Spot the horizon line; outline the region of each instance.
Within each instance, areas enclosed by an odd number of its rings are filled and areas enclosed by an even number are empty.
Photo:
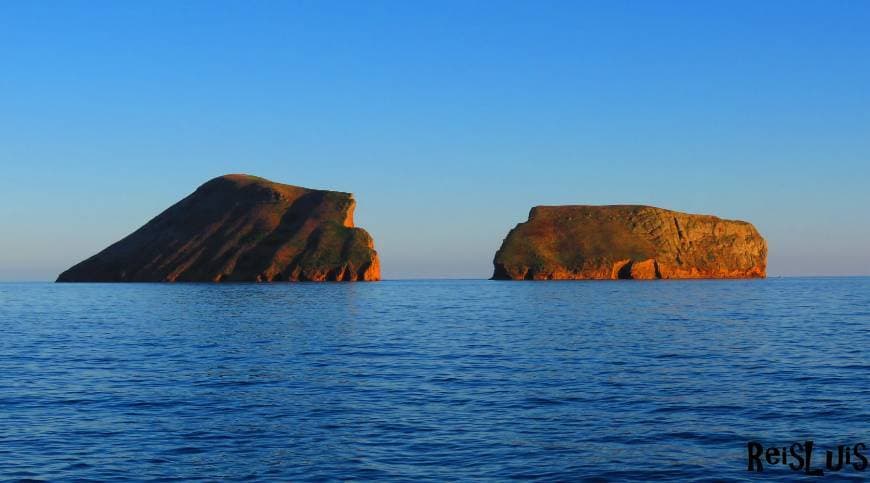
[[[297,281],[293,282],[285,281],[262,282],[246,281],[224,282],[196,281],[160,281],[158,282],[67,282],[62,284],[68,285],[91,284],[123,284],[127,285],[134,284],[212,284],[216,285],[239,284],[252,284],[267,285],[294,284],[298,283],[309,284],[332,283],[348,284],[348,282],[328,281],[317,282],[311,281]],[[711,280],[716,281],[721,280],[725,281],[732,280],[760,280],[782,278],[863,278],[870,277],[870,273],[864,274],[827,275],[821,274],[799,275],[769,275],[763,278],[745,279],[690,278],[656,279],[656,281],[700,281]],[[463,277],[436,277],[426,278],[411,277],[407,278],[383,278],[374,282],[438,281],[501,281],[514,282],[527,280],[495,280],[491,278]],[[0,284],[23,284],[60,283],[55,280],[44,279],[36,280],[0,280]],[[530,280],[534,282],[581,282],[585,281],[598,282],[606,282],[610,279],[569,279],[565,280]],[[368,283],[358,281],[357,283]]]

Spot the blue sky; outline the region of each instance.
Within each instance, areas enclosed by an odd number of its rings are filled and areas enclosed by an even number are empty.
[[[770,275],[870,274],[870,1],[756,2],[466,2],[319,2],[21,2],[0,2],[0,280],[51,280],[62,270],[119,239],[214,176],[238,171],[307,187],[352,191],[358,200],[356,221],[373,234],[386,278],[488,277],[494,252],[509,229],[525,219],[532,205],[638,203],[752,221],[768,240]]]

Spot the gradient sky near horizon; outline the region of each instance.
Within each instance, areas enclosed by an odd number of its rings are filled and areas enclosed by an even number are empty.
[[[20,1],[0,5],[0,280],[53,280],[58,273],[122,237],[214,176],[238,171],[301,186],[354,192],[358,202],[355,221],[374,236],[385,278],[489,277],[493,255],[509,229],[526,218],[531,205],[636,203],[752,221],[770,243],[769,275],[849,275],[870,273],[870,1],[639,2],[523,1],[184,2]]]

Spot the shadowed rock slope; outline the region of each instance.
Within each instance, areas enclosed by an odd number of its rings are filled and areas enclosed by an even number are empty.
[[[340,281],[378,280],[380,276],[379,260],[370,235],[364,230],[353,226],[354,199],[350,193],[316,190],[276,183],[254,176],[234,174],[212,179],[131,234],[59,275],[57,282],[248,281]]]
[[[506,237],[494,260],[494,279],[537,280],[582,279],[669,279],[692,278],[763,278],[766,274],[767,244],[753,225],[743,221],[724,220],[714,216],[687,214],[649,206],[629,205],[597,206],[576,205],[572,206],[540,206],[532,208],[527,222],[518,224]]]

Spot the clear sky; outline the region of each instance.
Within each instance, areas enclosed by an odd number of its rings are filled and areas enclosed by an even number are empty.
[[[636,203],[752,221],[768,240],[770,275],[870,274],[870,1],[584,2],[354,1],[122,2],[0,1],[0,280],[52,280],[62,270],[119,239],[215,175],[242,172],[302,186],[354,192],[358,201],[356,221],[374,236],[385,278],[488,277],[494,252],[509,229],[526,218],[531,205]]]

